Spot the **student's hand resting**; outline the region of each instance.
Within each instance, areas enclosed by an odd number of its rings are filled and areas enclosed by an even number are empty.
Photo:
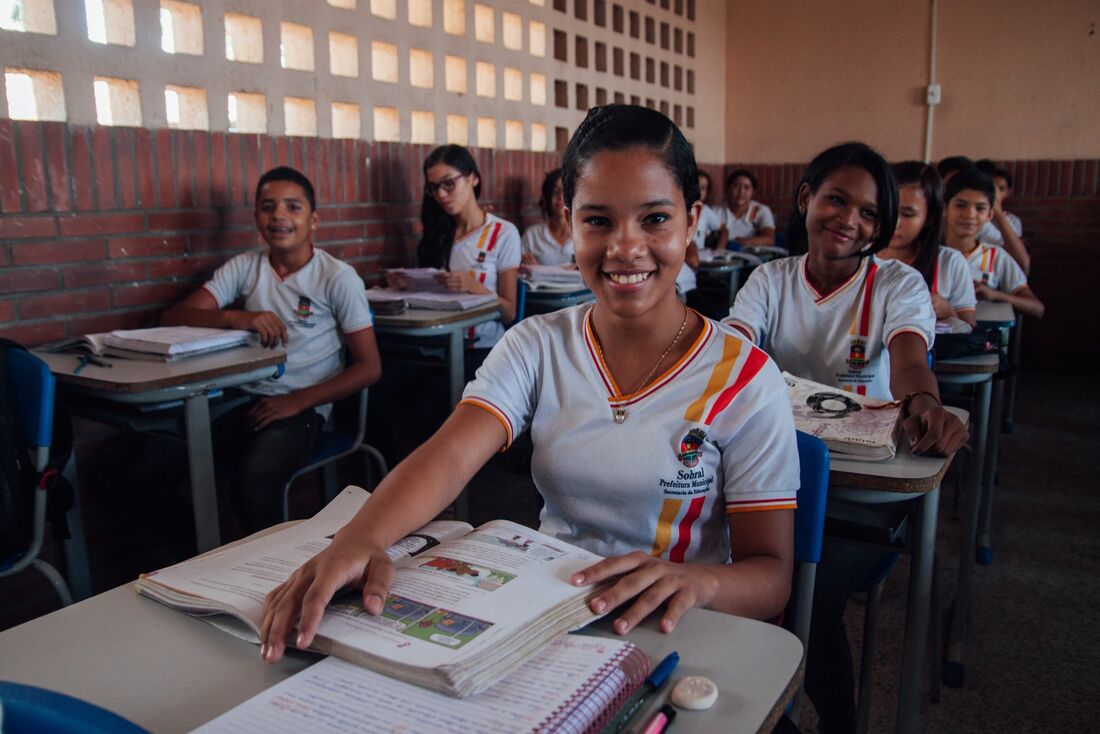
[[[247,414],[252,429],[258,431],[275,421],[291,417],[305,410],[307,406],[301,405],[295,394],[290,394],[265,397],[253,404]]]
[[[948,455],[962,447],[968,441],[968,430],[957,417],[945,409],[929,396],[918,394],[911,399],[907,417],[902,424],[903,431],[909,440],[911,450],[913,454]]]
[[[539,263],[538,259],[531,253],[523,253],[521,257],[521,264],[526,265],[538,265]]]
[[[975,294],[978,299],[990,301],[999,301],[1003,300],[1001,292],[980,281],[974,281],[974,286]]]
[[[286,346],[288,342],[288,330],[286,325],[275,313],[268,311],[253,312],[249,311],[236,311],[232,319],[232,328],[254,331],[260,336],[261,344],[266,347],[274,347],[280,344]]]
[[[949,301],[939,294],[934,293],[931,297],[935,313],[937,319],[941,320],[957,316],[957,313]]]
[[[365,610],[372,615],[380,614],[394,575],[393,565],[383,548],[374,546],[361,537],[356,537],[346,528],[338,532],[329,546],[294,572],[287,581],[267,594],[260,631],[261,656],[264,661],[274,663],[281,659],[289,636],[297,625],[298,633],[293,644],[300,650],[312,644],[325,608],[336,592],[345,587],[362,587],[362,599]]]
[[[466,272],[456,272],[448,271],[440,273],[435,276],[435,280],[452,292],[458,292],[477,293],[481,291],[480,284],[471,276]]]
[[[620,577],[616,583],[588,603],[594,613],[603,614],[634,598],[634,601],[612,624],[617,634],[626,634],[659,607],[668,602],[660,623],[661,631],[667,633],[672,631],[685,612],[692,607],[702,607],[709,604],[718,591],[718,580],[701,566],[668,562],[639,551],[605,559],[575,574],[571,583],[580,586],[598,583],[616,576]]]
[[[391,271],[387,271],[385,274],[386,283],[388,288],[399,290],[406,290],[409,284],[409,280],[407,276],[402,273]]]

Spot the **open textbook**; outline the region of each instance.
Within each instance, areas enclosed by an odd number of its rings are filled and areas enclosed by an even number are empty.
[[[401,313],[401,310],[395,310],[390,307],[394,304],[406,305],[410,308],[459,311],[472,309],[496,302],[498,297],[493,293],[475,294],[442,290],[425,291],[417,290],[393,290],[376,286],[367,290],[367,298],[379,314]]]
[[[441,734],[515,734],[519,732],[597,732],[641,683],[649,671],[649,661],[641,650],[628,641],[580,635],[562,635],[508,676],[481,693],[460,700],[402,682],[331,656],[249,699],[196,730],[195,734],[258,732],[265,734],[294,734],[307,731],[316,734],[390,734],[394,732],[433,732]]]
[[[387,550],[396,565],[396,575],[379,617],[364,612],[359,589],[337,596],[326,611],[311,649],[341,657],[392,677],[459,697],[480,692],[539,652],[552,638],[597,619],[586,602],[606,586],[574,587],[569,580],[574,573],[598,561],[601,557],[514,523],[498,519],[475,529],[462,522],[433,522]],[[301,565],[329,545],[334,534],[359,510],[370,494],[351,485],[313,518],[233,546],[142,576],[135,585],[139,592],[188,614],[223,616],[208,620],[227,631],[257,643],[265,596]]]
[[[783,377],[787,385],[796,428],[822,439],[832,453],[840,458],[871,461],[888,460],[896,455],[896,435],[901,409],[899,402],[878,400],[814,382],[783,372]]]
[[[81,351],[97,356],[107,356],[152,361],[172,361],[249,344],[255,342],[255,335],[250,331],[200,327],[175,326],[132,330],[119,330],[105,333],[91,334],[51,345],[51,351]]]

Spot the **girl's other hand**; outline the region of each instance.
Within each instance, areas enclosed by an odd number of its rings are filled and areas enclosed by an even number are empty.
[[[910,415],[901,425],[909,441],[912,453],[920,455],[924,454],[946,456],[951,454],[963,446],[967,441],[969,436],[966,428],[958,418],[926,395],[916,395],[910,404]],[[931,405],[921,410],[916,407],[919,401],[919,406]]]
[[[406,290],[409,284],[409,280],[407,276],[402,273],[394,271],[387,271],[385,274],[386,283],[388,288],[399,290]]]
[[[531,253],[523,253],[521,259],[521,264],[526,265],[539,265],[539,262],[535,256]]]
[[[449,271],[440,273],[435,276],[435,280],[452,292],[474,292],[472,284],[472,278],[467,272],[451,272]]]
[[[669,562],[636,550],[626,555],[608,558],[578,572],[571,580],[574,585],[592,585],[619,576],[617,581],[588,603],[594,613],[604,614],[633,599],[633,603],[613,623],[614,632],[622,635],[627,633],[663,604],[667,604],[660,622],[661,632],[670,633],[689,608],[706,606],[718,592],[718,580],[703,567]]]
[[[953,307],[946,299],[937,293],[931,295],[935,314],[937,319],[941,320],[957,316],[956,310]]]

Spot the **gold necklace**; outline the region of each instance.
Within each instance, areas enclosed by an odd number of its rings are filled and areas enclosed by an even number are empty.
[[[684,305],[684,316],[681,324],[672,341],[662,353],[657,361],[643,379],[636,385],[635,389],[627,392],[624,396],[632,395],[647,384],[668,355],[677,343],[685,328],[689,313],[688,308]],[[623,401],[610,401],[613,418],[616,424],[621,424],[627,419],[627,412]],[[601,341],[593,326],[593,334],[595,338],[595,343],[601,360],[606,366]]]

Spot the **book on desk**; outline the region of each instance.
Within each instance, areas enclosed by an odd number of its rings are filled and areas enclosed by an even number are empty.
[[[371,306],[379,315],[391,315],[403,313],[405,307],[436,310],[463,311],[496,302],[498,296],[494,294],[475,294],[446,291],[405,291],[393,290],[376,286],[367,290],[367,296]]]
[[[387,550],[397,570],[381,616],[366,614],[358,590],[336,597],[325,613],[312,649],[344,658],[394,678],[459,697],[480,692],[533,657],[555,637],[597,619],[587,602],[610,584],[575,588],[568,580],[574,573],[602,559],[598,556],[512,522],[497,520],[475,529],[461,522],[432,523]],[[136,584],[138,592],[186,613],[200,615],[226,631],[257,643],[265,596],[301,565],[329,545],[335,532],[363,506],[370,494],[357,487],[348,487],[315,517],[250,541],[143,576]]]
[[[50,345],[49,351],[64,352],[79,352],[98,357],[111,357],[159,362],[171,362],[223,350],[256,343],[256,335],[249,331],[199,327],[173,326],[90,334]]]
[[[837,458],[870,461],[888,460],[895,456],[901,407],[897,401],[878,400],[818,383],[783,372],[783,377],[787,385],[796,429],[820,438]]]

